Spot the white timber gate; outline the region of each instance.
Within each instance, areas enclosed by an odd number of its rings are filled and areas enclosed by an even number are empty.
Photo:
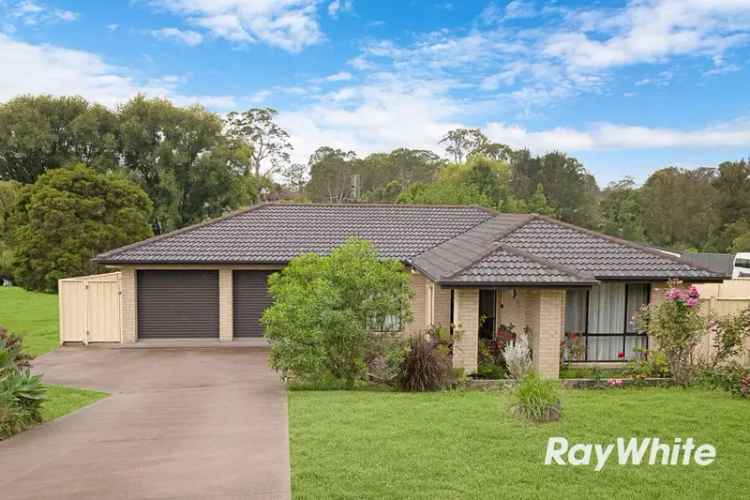
[[[58,281],[59,304],[60,344],[72,342],[85,344],[99,342],[121,343],[122,321],[121,284],[121,276],[119,272],[62,279]]]

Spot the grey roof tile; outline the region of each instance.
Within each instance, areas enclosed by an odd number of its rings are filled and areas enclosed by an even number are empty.
[[[97,256],[97,261],[108,264],[139,263],[265,263],[286,262],[296,256],[310,252],[326,254],[353,236],[372,241],[382,257],[406,260],[446,240],[459,235],[495,215],[488,210],[472,207],[421,206],[399,205],[365,205],[265,204],[222,219],[184,229]]]
[[[664,279],[672,277],[686,279],[721,279],[723,275],[646,247],[603,235],[547,218],[538,217],[499,240],[504,244],[558,264],[563,265],[594,276],[599,279]]]

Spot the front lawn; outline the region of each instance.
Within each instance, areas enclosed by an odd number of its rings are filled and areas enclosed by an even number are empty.
[[[500,392],[455,392],[419,394],[381,392],[293,391],[289,393],[292,482],[294,498],[575,498],[744,498],[750,490],[750,403],[719,392],[665,388],[563,390],[563,419],[558,423],[539,425],[523,424],[507,414],[508,394]],[[563,436],[572,443],[611,443],[618,437],[658,437],[673,444],[675,437],[693,437],[698,444],[707,443],[716,446],[718,459],[710,466],[618,466],[615,459],[599,474],[590,466],[543,466],[548,437]]]
[[[58,295],[52,294],[30,292],[18,287],[0,287],[0,325],[9,330],[23,335],[23,342],[25,350],[35,356],[54,350],[59,344]]]
[[[108,396],[108,393],[90,390],[69,387],[57,385],[45,385],[47,399],[43,404],[42,415],[45,422],[52,420],[73,412],[98,400]]]

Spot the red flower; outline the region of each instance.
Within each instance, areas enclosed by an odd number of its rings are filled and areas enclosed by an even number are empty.
[[[621,352],[618,352],[618,358],[622,358],[621,359],[625,357],[625,353],[623,351],[619,351]]]

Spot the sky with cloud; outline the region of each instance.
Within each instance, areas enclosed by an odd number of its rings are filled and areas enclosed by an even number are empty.
[[[304,162],[319,145],[330,145],[363,154],[403,147],[439,149],[438,140],[451,127],[480,127],[492,140],[538,152],[561,150],[578,157],[603,185],[629,174],[642,181],[652,170],[669,165],[688,167],[705,166],[750,155],[750,0],[647,0],[583,2],[517,0],[433,2],[414,0],[138,0],[122,1],[0,0],[0,101],[22,94],[77,94],[113,107],[139,93],[167,97],[182,105],[198,103],[219,113],[261,106],[278,108],[280,122],[291,133],[295,160]]]

